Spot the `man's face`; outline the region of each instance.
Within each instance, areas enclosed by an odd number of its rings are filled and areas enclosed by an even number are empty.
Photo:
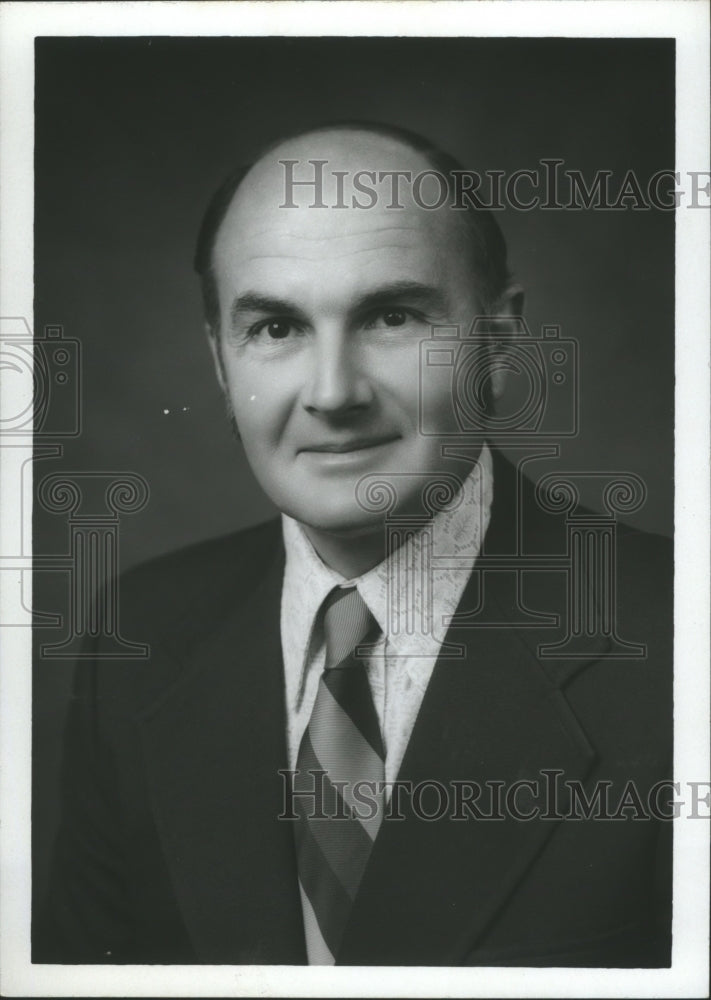
[[[218,368],[249,462],[260,484],[278,508],[308,526],[323,532],[358,532],[373,526],[375,515],[366,513],[356,500],[356,483],[368,474],[435,473],[453,468],[441,453],[441,438],[419,433],[420,392],[431,421],[443,437],[458,433],[448,379],[420,379],[420,342],[430,337],[433,324],[459,324],[465,331],[480,310],[463,233],[449,209],[425,212],[403,196],[404,210],[388,209],[383,196],[373,208],[313,208],[313,189],[294,188],[295,208],[279,208],[285,202],[284,171],[278,159],[299,159],[295,176],[305,176],[309,159],[327,159],[326,178],[333,171],[412,169],[414,174],[429,167],[420,155],[393,141],[361,132],[307,136],[284,145],[250,173],[235,197],[218,234],[213,259],[221,316],[217,354]],[[414,502],[414,482],[395,479],[400,509]],[[326,180],[323,197],[329,207],[338,199]]]

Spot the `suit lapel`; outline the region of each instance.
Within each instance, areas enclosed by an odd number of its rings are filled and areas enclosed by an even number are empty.
[[[531,780],[543,791],[546,770],[562,771],[561,780],[585,779],[596,756],[560,689],[566,679],[603,653],[605,642],[592,649],[589,661],[555,661],[551,669],[537,658],[538,643],[551,640],[551,631],[521,625],[517,589],[510,586],[504,573],[486,573],[484,612],[497,627],[450,627],[445,640],[465,647],[466,655],[460,659],[440,657],[431,678],[398,778],[406,786],[401,793],[403,820],[389,819],[381,827],[347,930],[338,964],[411,964],[460,965],[516,887],[558,824],[550,819],[449,818],[453,814],[469,815],[465,807],[458,809],[454,782],[477,783],[483,789],[477,803],[483,817],[495,815],[495,787],[502,788],[502,812],[506,812],[505,792],[517,781]],[[514,483],[515,471],[497,457],[496,499],[487,540],[487,555],[513,553],[518,512],[527,519],[543,553],[558,554],[564,551],[565,527],[553,519],[543,519],[528,486]],[[536,596],[536,611],[562,610],[565,588],[559,573],[531,573],[529,590]],[[432,786],[426,795],[424,782],[438,782],[446,791],[447,812],[441,819],[421,820],[415,813],[414,795],[408,799],[407,788],[423,787],[421,807],[434,814],[442,799]],[[475,571],[459,605],[462,611],[478,606],[480,581]],[[533,804],[523,786],[514,803],[525,813]],[[510,509],[517,494],[524,510]],[[562,797],[558,809],[566,809]]]
[[[301,963],[305,958],[291,824],[277,819],[282,807],[280,768],[287,766],[279,612],[284,557],[280,544],[266,573],[236,614],[230,613],[190,654],[188,667],[178,682],[140,718],[154,816],[162,839],[177,898],[200,962],[271,963]]]

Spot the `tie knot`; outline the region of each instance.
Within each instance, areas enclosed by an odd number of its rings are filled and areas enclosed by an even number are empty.
[[[326,670],[331,669],[340,665],[349,658],[359,644],[363,643],[367,636],[373,638],[378,625],[356,587],[345,588],[335,587],[324,601],[324,629],[326,644]]]

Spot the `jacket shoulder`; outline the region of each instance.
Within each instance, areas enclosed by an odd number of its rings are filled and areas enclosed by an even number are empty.
[[[138,631],[146,632],[155,642],[162,636],[170,640],[169,645],[182,646],[210,628],[224,615],[231,612],[247,595],[283,551],[280,520],[273,520],[224,536],[207,540],[155,558],[126,572],[119,581],[120,617],[127,639],[133,639],[128,630],[135,632],[135,638],[141,640]]]
[[[616,557],[617,588],[621,599],[645,618],[652,628],[655,621],[660,625],[662,620],[667,628],[671,629],[670,622],[673,617],[674,549],[673,541],[667,537],[633,528],[620,522],[617,527],[616,544]]]
[[[276,518],[267,522],[219,537],[211,538],[153,558],[130,569],[122,577],[122,582],[133,588],[151,589],[156,586],[199,585],[208,579],[245,570],[263,558],[265,550],[272,548],[280,538],[280,520]]]

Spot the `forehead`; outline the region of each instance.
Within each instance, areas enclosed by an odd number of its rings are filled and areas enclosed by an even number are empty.
[[[432,281],[437,272],[465,270],[461,260],[468,255],[461,221],[446,202],[441,209],[428,210],[415,203],[407,176],[400,181],[399,202],[403,208],[392,208],[391,171],[407,171],[410,177],[432,169],[423,155],[396,141],[366,133],[331,133],[306,136],[282,145],[261,160],[246,176],[228,209],[215,241],[213,263],[218,285],[279,278],[283,282],[298,272],[306,280],[316,280],[345,269],[352,279],[374,277],[385,266],[393,277],[411,277],[413,269]],[[373,199],[359,190],[359,183],[376,189],[375,203],[364,209],[353,205],[352,199],[368,205]],[[322,182],[318,191],[314,184],[290,183],[301,180],[313,181],[318,175]],[[424,198],[433,202],[432,189],[422,188]],[[327,207],[315,207],[320,199]],[[315,167],[313,160],[325,161]]]

